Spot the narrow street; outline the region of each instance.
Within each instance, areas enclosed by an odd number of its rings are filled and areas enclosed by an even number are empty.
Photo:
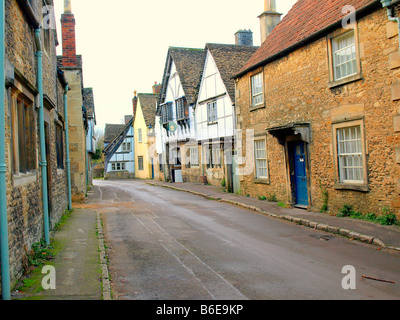
[[[140,180],[108,181],[97,180],[89,195],[88,206],[100,212],[103,220],[105,236],[109,254],[109,269],[114,299],[119,300],[236,300],[293,299],[400,299],[400,261],[397,254],[375,248],[371,246],[331,235],[324,239],[325,233],[278,220],[230,205],[205,199],[188,193],[151,186]],[[356,271],[356,289],[343,290],[342,279],[347,275],[342,273],[342,268],[347,265],[354,266]],[[362,275],[395,281],[395,284],[364,279]]]

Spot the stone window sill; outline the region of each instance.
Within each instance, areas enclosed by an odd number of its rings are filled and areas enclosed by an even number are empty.
[[[359,184],[341,183],[337,183],[334,185],[334,189],[339,190],[350,190],[364,192],[368,192],[369,190],[368,185],[364,184]]]
[[[264,109],[266,107],[265,104],[261,104],[261,105],[254,106],[250,106],[249,109],[250,112],[255,111],[260,109]]]
[[[14,187],[18,187],[30,184],[37,181],[37,177],[36,172],[31,172],[26,174],[22,173],[14,174],[13,179],[14,177]]]
[[[253,181],[253,183],[258,184],[265,184],[269,185],[270,183],[270,179],[264,179],[254,178]]]
[[[362,79],[362,75],[360,74],[356,74],[336,81],[330,82],[328,86],[329,89],[333,89],[333,88],[341,86],[352,82],[357,81]]]

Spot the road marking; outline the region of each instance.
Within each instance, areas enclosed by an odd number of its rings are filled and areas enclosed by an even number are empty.
[[[152,222],[168,237],[181,247],[188,252],[203,265],[215,275],[219,278],[238,295],[242,298],[241,299],[247,300],[249,299],[245,296],[236,288],[228,281],[217,272],[211,267],[197,256],[197,255],[192,252],[186,247],[180,243],[175,239],[156,222],[152,219],[151,218],[151,222]]]

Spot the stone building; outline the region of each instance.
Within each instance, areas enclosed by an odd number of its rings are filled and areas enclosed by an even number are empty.
[[[70,151],[71,182],[72,198],[74,202],[80,202],[84,201],[88,187],[91,183],[91,156],[95,151],[93,139],[94,135],[95,117],[95,110],[93,92],[92,88],[85,88],[83,80],[83,67],[82,56],[76,54],[75,24],[76,24],[74,15],[71,9],[71,1],[64,1],[64,12],[61,17],[62,39],[62,56],[58,56],[58,65],[64,72],[70,88],[68,102],[68,115]]]
[[[266,38],[262,45],[236,76],[236,102],[237,126],[242,132],[242,149],[237,151],[243,158],[240,173],[240,186],[242,195],[273,197],[288,204],[314,210],[327,209],[334,213],[346,203],[363,213],[373,212],[379,214],[385,206],[399,214],[400,204],[400,120],[400,87],[398,79],[400,72],[399,39],[397,24],[388,20],[388,14],[399,14],[397,5],[388,11],[383,8],[380,1],[370,0],[337,0],[333,1],[299,0],[290,11]]]
[[[51,230],[68,208],[65,131],[64,104],[63,95],[67,84],[64,75],[57,67],[56,47],[58,44],[56,30],[50,25],[41,22],[46,18],[55,21],[52,9],[47,10],[47,5],[53,5],[52,1],[26,1],[6,0],[5,5],[5,22],[6,36],[5,45],[6,59],[5,118],[6,142],[6,172],[9,251],[9,272],[12,285],[21,276],[28,265],[28,255],[33,245],[46,238],[46,229]],[[39,133],[42,124],[44,128],[44,137]],[[42,57],[42,68],[39,67],[39,57]],[[43,177],[42,172],[46,172],[47,178]],[[43,111],[43,120],[41,120],[41,111]],[[43,91],[39,85],[42,81]],[[42,77],[40,77],[40,69],[42,69]],[[46,154],[44,159],[40,154]]]

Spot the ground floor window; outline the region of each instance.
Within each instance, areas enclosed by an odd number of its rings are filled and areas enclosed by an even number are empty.
[[[37,129],[36,120],[33,103],[26,98],[23,94],[11,92],[11,111],[13,154],[13,169],[14,173],[26,173],[36,169],[36,135]]]
[[[111,164],[112,170],[113,171],[122,171],[126,170],[126,163],[122,162],[116,162]]]
[[[346,123],[334,124],[334,144],[336,169],[337,182],[344,184],[366,184],[366,172],[365,151],[363,125],[362,120],[358,121],[353,121]]]
[[[263,138],[262,139],[258,139],[254,141],[255,163],[255,175],[257,179],[268,179],[268,170],[267,161],[266,144],[266,140],[267,139]]]
[[[221,168],[222,164],[221,159],[221,146],[218,142],[218,144],[212,144],[204,145],[204,153],[207,166],[207,168]]]
[[[186,166],[187,168],[200,166],[199,165],[199,151],[197,146],[193,147],[188,147],[187,152]]]
[[[144,160],[143,156],[138,156],[138,170],[143,171],[144,169]]]
[[[56,145],[57,163],[57,168],[60,169],[64,169],[64,153],[63,134],[63,129],[61,125],[57,124],[55,125],[56,129],[56,142],[55,140]]]

